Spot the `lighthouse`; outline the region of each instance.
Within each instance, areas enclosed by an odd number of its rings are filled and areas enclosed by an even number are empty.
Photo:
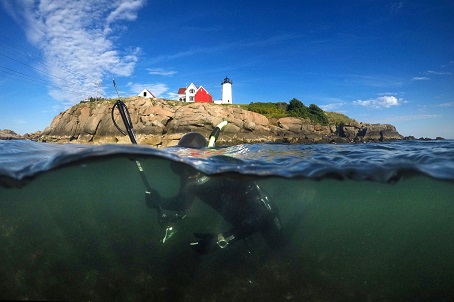
[[[222,86],[222,104],[232,104],[232,82],[227,76],[221,84]]]

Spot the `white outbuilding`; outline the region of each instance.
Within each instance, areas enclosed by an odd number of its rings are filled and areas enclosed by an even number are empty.
[[[147,89],[143,89],[138,95],[138,96],[146,98],[155,98],[154,94]]]

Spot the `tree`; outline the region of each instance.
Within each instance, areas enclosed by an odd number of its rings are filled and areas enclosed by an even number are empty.
[[[323,125],[327,125],[328,123],[328,119],[324,111],[316,105],[315,104],[311,104],[308,109],[309,117],[312,121],[319,123]]]
[[[294,98],[289,102],[288,109],[288,114],[291,116],[305,118],[309,117],[309,113],[307,108],[302,102],[295,98]]]

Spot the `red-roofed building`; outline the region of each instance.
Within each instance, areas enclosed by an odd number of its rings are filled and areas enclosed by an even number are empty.
[[[195,97],[195,102],[213,102],[212,97],[201,85],[196,92]]]
[[[201,86],[197,88],[197,86],[193,83],[192,83],[186,88],[179,88],[178,93],[178,97],[179,101],[186,102],[213,102],[211,94],[204,88]]]

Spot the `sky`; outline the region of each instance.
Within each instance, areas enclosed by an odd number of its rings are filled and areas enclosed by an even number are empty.
[[[454,0],[335,0],[228,1],[126,0],[0,0],[0,129],[9,129],[21,134],[44,130],[56,115],[88,97],[117,97],[111,79],[115,79],[121,97],[136,95],[145,88],[160,98],[177,99],[178,88],[194,83],[205,88],[216,99],[221,99],[222,82],[226,76],[232,80],[233,104],[248,104],[252,102],[288,102],[295,97],[307,106],[314,104],[326,111],[340,112],[360,122],[393,124],[400,134],[407,136],[454,139]]]

